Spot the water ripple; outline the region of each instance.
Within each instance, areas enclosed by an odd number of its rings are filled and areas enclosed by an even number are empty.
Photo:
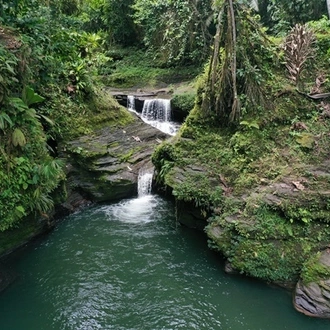
[[[12,260],[11,267],[21,274],[20,279],[0,296],[0,328],[6,330],[94,330],[98,329],[129,330],[175,330],[179,329],[218,330],[282,330],[286,329],[313,330],[328,330],[329,323],[318,320],[311,320],[295,313],[291,307],[291,297],[281,291],[272,289],[261,283],[224,274],[218,257],[208,250],[204,236],[200,233],[176,225],[173,206],[158,197],[146,196],[142,198],[128,200],[112,205],[97,206],[71,216],[56,229],[49,237],[28,249]]]

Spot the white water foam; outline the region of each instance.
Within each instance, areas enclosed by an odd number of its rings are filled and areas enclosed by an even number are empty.
[[[145,99],[142,112],[141,117],[145,122],[161,131],[170,135],[175,135],[179,127],[179,125],[172,122],[171,119],[171,101],[168,99],[151,99],[146,101]]]
[[[148,194],[144,196],[128,200],[125,200],[113,205],[105,207],[104,210],[111,218],[116,220],[122,222],[133,224],[145,223],[152,222],[154,218],[154,210],[157,206],[157,200],[155,195]]]
[[[137,113],[135,107],[135,99],[134,95],[127,95],[127,109],[132,112]]]
[[[139,198],[147,195],[150,195],[152,186],[153,171],[154,170],[141,168],[139,172],[138,179],[138,196]]]
[[[145,223],[149,222],[153,220],[153,210],[157,204],[156,198],[151,194],[153,173],[153,168],[141,168],[139,172],[138,179],[138,197],[133,199],[123,201],[109,207],[105,207],[105,211],[112,217],[119,221],[129,223]]]

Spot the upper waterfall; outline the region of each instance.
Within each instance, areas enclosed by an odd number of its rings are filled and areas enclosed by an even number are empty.
[[[135,97],[132,95],[127,95],[127,108],[129,111],[136,112],[135,105]]]
[[[144,103],[141,117],[145,122],[158,129],[170,135],[175,135],[178,129],[178,125],[171,121],[171,100],[167,99],[151,99],[143,101]]]
[[[168,99],[152,99],[148,100],[145,100],[142,112],[142,118],[143,118],[150,121],[155,120],[162,122],[169,122],[171,119],[171,101]]]

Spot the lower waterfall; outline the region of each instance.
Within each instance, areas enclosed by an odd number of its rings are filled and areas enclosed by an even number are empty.
[[[148,169],[150,168],[144,169],[146,168],[141,168],[138,175],[138,198],[143,197],[151,194],[152,184],[153,173],[153,169]]]

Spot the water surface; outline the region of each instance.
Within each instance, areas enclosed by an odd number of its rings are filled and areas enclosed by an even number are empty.
[[[157,196],[148,195],[143,197],[124,201],[116,204],[95,206],[66,218],[52,233],[13,255],[5,261],[6,266],[18,273],[18,280],[0,295],[0,329],[7,330],[92,330],[97,329],[134,330],[187,329],[210,330],[214,329],[253,330],[321,330],[330,329],[330,321],[309,318],[296,312],[292,306],[290,293],[254,280],[228,275],[223,272],[223,264],[218,255],[208,250],[204,234],[176,225],[174,206]]]

